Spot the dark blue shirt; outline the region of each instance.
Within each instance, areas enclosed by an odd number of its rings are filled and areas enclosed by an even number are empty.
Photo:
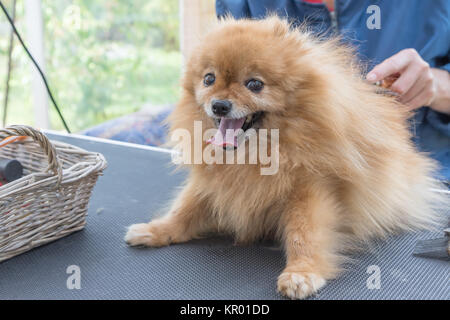
[[[450,72],[450,0],[444,0],[335,0],[335,19],[325,5],[309,3],[299,0],[216,0],[216,10],[219,18],[229,12],[236,18],[262,18],[269,13],[276,13],[280,16],[286,17],[295,23],[307,21],[317,33],[331,33],[335,31],[343,35],[345,41],[352,43],[357,49],[360,59],[367,64],[368,71],[377,64],[406,48],[415,48],[424,60],[428,62],[432,68],[441,68]],[[435,111],[427,107],[423,107],[416,111],[414,119],[414,140],[419,149],[427,152],[441,163],[442,168],[441,175],[443,179],[450,180],[450,116]],[[367,9],[373,5],[378,6],[380,14],[380,22],[379,29],[367,27],[367,21],[375,12]]]

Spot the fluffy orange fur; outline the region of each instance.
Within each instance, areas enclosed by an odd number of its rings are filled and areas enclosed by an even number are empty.
[[[286,268],[278,278],[278,290],[289,298],[303,298],[314,293],[341,270],[344,251],[354,244],[397,231],[428,227],[436,220],[436,207],[444,200],[430,189],[440,188],[432,178],[435,167],[434,162],[414,149],[408,128],[408,113],[394,98],[376,94],[374,88],[363,80],[362,71],[351,48],[341,45],[338,39],[325,40],[313,36],[303,27],[295,29],[277,16],[258,21],[226,19],[207,35],[188,60],[182,84],[182,98],[169,118],[172,131],[183,127],[193,133],[193,121],[202,121],[204,129],[215,128],[215,124],[205,111],[213,99],[231,99],[236,107],[249,113],[265,111],[260,128],[279,129],[279,170],[276,175],[260,175],[260,165],[191,165],[187,183],[167,214],[146,224],[138,224],[130,227],[125,238],[130,245],[162,246],[185,241],[216,231],[232,234],[237,242],[244,243],[271,236],[282,241],[286,254]],[[257,76],[264,82],[263,91],[253,94],[244,85],[246,79]],[[204,87],[203,78],[209,71],[216,74],[215,85]]]

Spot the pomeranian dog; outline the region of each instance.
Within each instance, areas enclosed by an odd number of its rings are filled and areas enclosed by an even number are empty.
[[[253,149],[240,137],[251,130],[256,133],[266,128],[268,135],[264,140],[270,153],[274,129],[278,131],[278,171],[274,174],[261,174],[262,163],[244,164],[208,164],[203,162],[188,165],[190,174],[184,187],[167,214],[150,222],[130,226],[125,237],[128,244],[156,247],[188,241],[216,231],[231,234],[239,244],[269,237],[282,241],[286,256],[286,266],[278,279],[277,288],[281,294],[290,298],[304,298],[316,292],[340,272],[348,249],[358,247],[374,237],[384,237],[393,232],[428,227],[437,219],[436,209],[443,200],[440,194],[432,191],[441,187],[434,179],[435,163],[415,149],[408,126],[409,111],[392,97],[375,93],[375,87],[365,82],[362,69],[352,49],[345,46],[337,39],[325,40],[312,35],[305,27],[294,28],[286,21],[274,16],[260,21],[223,19],[190,55],[182,82],[182,97],[168,120],[172,132],[181,129],[195,135],[194,122],[200,122],[203,128],[218,131],[209,139],[202,140],[201,147],[196,149],[190,141],[183,146],[192,150],[188,158],[213,147],[213,153],[236,154],[243,149],[246,157]]]

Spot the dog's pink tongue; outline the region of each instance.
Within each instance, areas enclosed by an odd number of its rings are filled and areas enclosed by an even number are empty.
[[[246,118],[235,119],[221,118],[220,124],[217,132],[216,132],[215,136],[211,138],[208,142],[220,146],[226,146],[228,145],[236,147],[238,146],[237,137],[237,130],[241,129],[244,123]]]

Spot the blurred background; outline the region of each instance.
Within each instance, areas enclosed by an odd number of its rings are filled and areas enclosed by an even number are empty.
[[[215,19],[213,0],[114,0],[2,0],[27,46],[44,71],[53,94],[72,132],[78,132],[110,138],[124,132],[118,139],[128,141],[149,144],[157,144],[161,142],[146,139],[135,141],[129,136],[132,129],[147,130],[161,120],[158,115],[171,108],[179,96],[179,81],[182,70],[183,56],[207,28],[208,23]],[[26,124],[45,129],[64,130],[63,126],[32,63],[15,37],[11,43],[12,30],[4,14],[0,11],[0,118],[4,121],[3,125],[14,124]]]

